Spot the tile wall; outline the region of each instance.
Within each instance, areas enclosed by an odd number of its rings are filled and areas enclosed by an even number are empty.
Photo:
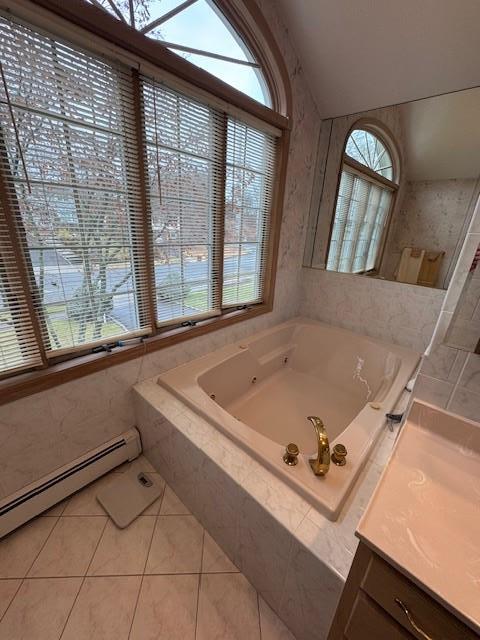
[[[480,199],[479,199],[456,267],[446,294],[428,352],[422,363],[414,391],[415,395],[426,402],[430,402],[467,418],[480,421],[480,355],[458,349],[444,342],[448,337],[448,330],[451,323],[465,283],[469,275],[473,257],[477,248],[480,244]]]

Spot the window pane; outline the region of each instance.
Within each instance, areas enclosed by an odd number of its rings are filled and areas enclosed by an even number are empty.
[[[144,33],[146,37],[198,50],[210,54],[223,56],[245,62],[256,63],[241,37],[235,31],[213,2],[206,0],[196,0],[156,27],[155,22],[181,5],[181,0],[134,0],[130,3],[123,0],[88,0],[118,18],[122,17],[124,21]],[[193,64],[207,71],[260,103],[271,106],[271,100],[267,86],[259,66],[247,66],[213,58],[193,52],[186,52],[172,47],[174,53],[183,57]]]
[[[219,273],[219,254],[223,195],[220,191],[224,141],[223,116],[209,107],[145,78],[143,88],[146,127],[147,161],[151,201],[157,311],[157,321],[163,325],[220,313]]]
[[[393,180],[393,165],[391,157],[384,143],[376,136],[370,132],[362,129],[355,129],[350,135],[347,142],[345,151],[347,155],[373,170],[389,180]]]
[[[223,274],[223,306],[242,305],[261,301],[263,293],[263,284],[265,273],[266,248],[268,239],[274,166],[275,140],[270,136],[256,130],[243,123],[230,118],[228,124],[226,184],[225,195],[225,240]]]
[[[187,45],[193,48],[245,61],[251,60],[251,56],[247,54],[247,50],[241,41],[225,23],[214,8],[204,0],[198,0],[193,4],[149,33],[150,37],[167,41],[171,43]],[[160,2],[159,10],[164,2]],[[162,9],[162,13],[166,12]]]
[[[354,273],[364,272],[375,268],[381,247],[392,196],[391,192],[356,174],[349,172],[345,167],[342,172],[330,242],[326,269],[336,271]]]
[[[129,159],[133,152],[131,98],[128,76],[101,61],[20,26],[2,21],[1,53],[14,116],[18,131],[18,140],[6,103],[1,103],[1,115],[11,180],[14,184],[17,206],[25,231],[25,243],[31,262],[35,303],[39,307],[47,350],[58,352],[135,333],[149,332],[149,323],[142,305],[145,298],[145,271],[141,264],[141,211],[139,207],[139,184]]]
[[[219,78],[231,86],[259,102],[270,106],[270,101],[264,84],[256,69],[226,61],[211,58],[193,53],[188,53],[172,49],[177,54]]]

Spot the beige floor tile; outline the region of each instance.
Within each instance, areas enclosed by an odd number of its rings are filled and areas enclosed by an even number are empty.
[[[278,616],[263,599],[259,596],[260,621],[261,631],[261,636],[262,640],[295,640],[295,638]]]
[[[145,576],[143,582],[133,624],[130,640],[194,640],[199,576],[195,575],[170,575],[166,576]]]
[[[142,515],[154,516],[158,515],[161,505],[162,501],[162,497],[161,497],[156,500],[148,507],[142,512]]]
[[[6,580],[0,580],[0,619],[2,618],[8,608],[20,585],[22,581],[19,579],[10,579]]]
[[[108,577],[86,578],[81,589],[62,636],[62,640],[127,640],[129,634],[141,581],[141,576],[129,576],[125,577]]]
[[[163,499],[160,510],[160,515],[188,515],[191,513],[187,507],[182,502],[168,485],[166,485]]]
[[[55,640],[59,638],[82,582],[81,578],[54,578],[44,579],[25,580],[0,624],[0,640]]]
[[[257,595],[254,589],[242,574],[203,574],[201,578],[198,609],[197,629],[196,640],[204,640],[260,640],[260,635],[257,600]]]
[[[163,516],[158,516],[148,559],[145,573],[150,574],[175,573],[199,573],[201,566],[203,535],[203,528],[193,516]]]
[[[68,503],[68,499],[67,499],[60,502],[53,506],[49,509],[40,514],[43,517],[47,517],[58,516],[62,515]]]
[[[0,542],[0,578],[21,578],[25,576],[48,537],[57,521],[57,518],[37,518],[21,527],[4,538]]]
[[[29,572],[28,577],[84,576],[86,572],[107,521],[107,517],[61,517],[45,545]],[[42,521],[49,521],[49,518],[43,518]]]
[[[140,516],[125,529],[118,529],[111,519],[108,522],[94,556],[88,572],[89,575],[131,575],[143,573],[152,536],[156,518],[151,516]]]
[[[96,498],[97,493],[115,479],[115,473],[109,473],[88,485],[71,497],[63,512],[62,516],[106,516],[105,511]]]
[[[237,568],[231,561],[211,536],[205,531],[202,566],[202,572],[209,573],[232,572],[238,572]]]

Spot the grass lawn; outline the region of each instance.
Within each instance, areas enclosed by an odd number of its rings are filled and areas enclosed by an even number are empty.
[[[188,306],[201,311],[207,310],[208,300],[208,296],[206,291],[193,291],[188,294],[185,299],[185,304]],[[238,289],[238,297],[241,299],[252,299],[255,294],[255,287],[253,282],[249,283],[245,283],[240,285]],[[224,299],[228,301],[233,296],[237,296],[237,285],[229,285],[224,288],[223,295]]]
[[[64,348],[74,346],[75,342],[73,338],[78,339],[79,329],[79,322],[56,319],[51,320],[51,325],[55,332],[61,344],[60,348]],[[122,328],[116,322],[108,322],[102,325],[101,332],[101,338],[107,338],[113,336],[120,336],[123,332]],[[93,341],[94,323],[88,323],[87,325],[85,337],[85,342]],[[52,348],[55,344],[54,340],[51,338]]]

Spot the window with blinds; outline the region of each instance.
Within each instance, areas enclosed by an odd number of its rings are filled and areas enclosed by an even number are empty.
[[[28,301],[23,279],[18,267],[18,255],[15,251],[14,240],[12,236],[11,219],[9,220],[4,206],[3,197],[0,201],[0,372],[14,372],[20,369],[41,365],[42,361],[32,323],[28,305]],[[5,197],[5,185],[0,183],[0,189]]]
[[[263,303],[276,159],[276,132],[243,121],[240,111],[235,117],[205,99],[201,100],[121,64],[87,52],[13,19],[0,15],[0,188],[0,283],[0,374],[46,365],[48,360],[118,344],[126,338],[156,335],[168,326],[194,323],[242,307]]]
[[[255,303],[261,300],[264,287],[266,251],[269,229],[275,166],[275,137],[257,130],[233,118],[229,118],[228,125],[226,160],[225,209],[225,234],[223,272],[223,306],[234,306]]]
[[[15,201],[12,210],[23,228],[24,251],[33,277],[31,290],[42,330],[45,351],[57,353],[150,331],[150,323],[143,307],[146,271],[142,259],[141,238],[142,219],[135,147],[131,84],[129,73],[13,22],[2,18],[0,48],[3,70],[3,84],[0,102],[1,131],[0,144],[6,152],[2,172],[14,187]]]
[[[356,129],[350,135],[347,141],[331,233],[327,262],[327,270],[351,273],[363,273],[376,269],[385,236],[385,232],[394,194],[398,186],[393,180],[393,165],[391,157],[384,143],[372,133],[364,130]]]
[[[142,78],[146,147],[152,220],[157,320],[160,325],[178,320],[191,321],[220,313],[221,307],[220,279],[221,275],[221,252],[224,199],[223,188],[225,132],[225,116],[219,112],[148,78]]]
[[[342,172],[330,242],[327,265],[327,269],[342,272],[359,273],[374,270],[391,204],[392,192],[386,188],[379,186],[356,174],[351,172],[344,168]]]

